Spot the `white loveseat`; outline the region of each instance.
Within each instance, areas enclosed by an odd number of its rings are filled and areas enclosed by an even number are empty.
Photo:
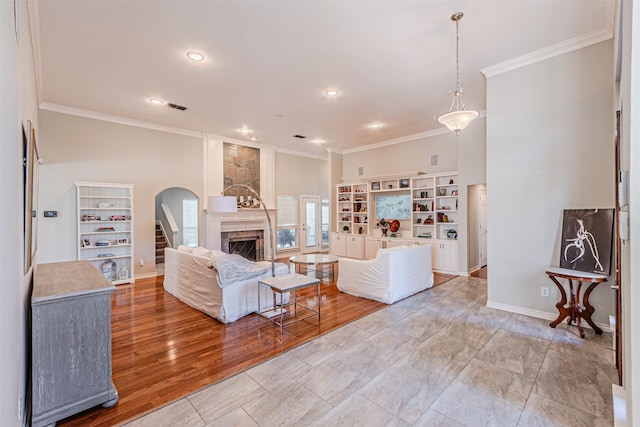
[[[433,286],[434,280],[431,257],[431,246],[400,246],[378,250],[376,258],[368,260],[362,260],[343,258],[339,259],[339,274],[337,284],[339,290],[349,294],[390,304]]]
[[[233,261],[237,255],[230,255],[220,251],[211,251],[205,248],[188,248],[180,245],[177,249],[165,248],[165,266],[164,289],[177,298],[194,308],[207,314],[223,323],[232,322],[244,316],[257,311],[258,297],[258,279],[262,278],[271,277],[271,263],[267,261],[255,262],[239,260],[240,268],[233,271],[221,277],[220,273],[214,266],[226,261]],[[274,294],[263,287],[260,295],[263,308],[273,303]],[[291,273],[288,265],[281,263],[276,263],[276,275],[282,275]],[[283,298],[288,302],[288,293]],[[246,271],[241,270],[246,267]]]

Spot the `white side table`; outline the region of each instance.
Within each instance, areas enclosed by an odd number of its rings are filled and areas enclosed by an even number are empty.
[[[258,314],[279,326],[282,335],[284,326],[318,315],[318,323],[320,320],[320,280],[295,273],[263,279],[258,280]],[[274,306],[267,310],[263,310],[260,300],[260,286],[268,287],[273,291],[281,294],[280,301],[283,301],[282,297],[284,293],[291,292],[294,294],[287,304],[282,304],[278,307],[274,297]],[[297,302],[297,298],[296,291],[311,286],[317,286],[317,310],[301,303]],[[302,316],[298,316],[298,306],[302,307],[310,312]],[[284,316],[287,311],[284,307],[293,307],[293,312],[289,311],[289,318],[285,320]]]

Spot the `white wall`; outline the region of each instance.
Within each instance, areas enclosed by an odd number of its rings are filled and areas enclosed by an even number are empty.
[[[53,262],[73,260],[77,257],[76,195],[75,181],[127,183],[134,185],[134,260],[145,259],[144,268],[136,264],[135,276],[155,274],[155,196],[166,188],[177,187],[185,188],[202,197],[203,172],[202,167],[202,139],[48,111],[40,111],[41,136],[39,142],[41,156],[44,160],[40,170],[40,189],[39,210],[58,210],[58,217],[42,219],[39,223],[38,262]]]
[[[328,188],[326,184],[329,176],[328,160],[302,156],[286,153],[276,151],[275,156],[275,171],[274,169],[276,191],[277,195],[299,196],[300,195],[318,195],[324,197],[328,197]]]
[[[613,42],[609,41],[489,78],[487,82],[487,165],[488,255],[490,262],[488,289],[488,305],[557,316],[555,287],[544,273],[544,267],[559,264],[562,210],[577,208],[610,208],[614,207],[613,86],[612,54]],[[599,285],[591,295],[590,302],[596,308],[594,322],[608,325],[608,315],[614,313],[614,292],[606,285]],[[541,286],[551,287],[551,297],[540,297]]]
[[[35,78],[27,1],[17,1],[18,26],[14,25],[14,1],[0,1],[0,171],[0,222],[3,226],[0,242],[0,276],[2,280],[2,297],[0,301],[0,386],[0,425],[9,427],[27,424],[24,413],[28,372],[26,347],[29,339],[26,322],[30,301],[31,271],[24,275],[23,240],[24,215],[23,210],[22,127],[29,119],[36,130],[36,140],[40,135],[38,117]],[[22,407],[22,416],[18,416],[18,407]],[[16,27],[18,32],[18,40],[16,36]]]

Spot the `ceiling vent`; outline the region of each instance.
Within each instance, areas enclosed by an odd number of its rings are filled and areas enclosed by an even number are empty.
[[[175,109],[182,111],[184,111],[188,108],[177,104],[176,104],[168,102],[166,105],[166,106],[170,108]]]
[[[292,136],[295,138],[304,139],[307,137],[302,135],[297,134]]]

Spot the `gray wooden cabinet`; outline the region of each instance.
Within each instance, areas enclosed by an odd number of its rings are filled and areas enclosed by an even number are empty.
[[[54,425],[57,421],[98,405],[109,407],[117,404],[118,394],[112,382],[111,353],[111,297],[114,287],[88,260],[36,265],[31,304],[32,320],[32,427]]]

